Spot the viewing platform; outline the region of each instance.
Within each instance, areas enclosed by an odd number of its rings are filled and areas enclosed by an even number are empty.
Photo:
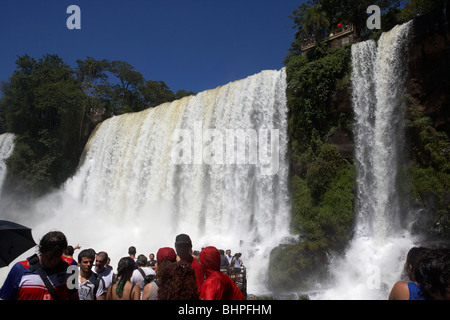
[[[309,39],[304,41],[301,46],[302,54],[305,54],[309,50],[314,47],[319,43],[330,43],[331,48],[336,48],[341,47],[347,44],[352,43],[355,38],[354,25],[348,25],[338,29],[334,32],[330,33],[330,35],[323,40],[319,42],[317,40],[314,36]]]

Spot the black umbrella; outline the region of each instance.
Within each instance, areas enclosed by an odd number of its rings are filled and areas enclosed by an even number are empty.
[[[26,251],[36,245],[36,244],[31,234],[31,229],[22,225],[13,222],[2,220],[0,220],[0,268],[9,265],[13,260]]]

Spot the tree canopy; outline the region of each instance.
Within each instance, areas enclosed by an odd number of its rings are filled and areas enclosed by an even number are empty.
[[[322,41],[325,38],[336,28],[337,24],[350,25],[354,26],[356,36],[362,38],[370,36],[374,33],[387,31],[397,24],[403,23],[414,18],[416,15],[425,14],[438,5],[449,1],[447,0],[438,0],[434,1],[420,0],[410,0],[406,2],[398,0],[363,0],[359,1],[351,0],[308,0],[295,9],[289,17],[293,20],[293,28],[297,30],[294,40],[291,45],[289,57],[293,55],[301,53],[301,46],[305,39],[313,35],[318,42]],[[365,24],[370,14],[367,14],[367,8],[372,5],[377,5],[381,11],[381,30],[369,30]]]
[[[84,146],[96,123],[111,116],[129,112],[135,112],[195,93],[181,90],[175,94],[163,81],[147,80],[127,62],[119,61],[97,60],[91,57],[76,61],[77,65],[74,69],[68,65],[57,55],[48,54],[37,60],[27,55],[18,57],[16,63],[17,67],[7,82],[1,82],[2,97],[0,101],[0,133],[7,132],[16,134],[14,153],[6,160],[8,171],[7,182],[22,189],[25,194],[40,195],[60,186],[76,169]]]

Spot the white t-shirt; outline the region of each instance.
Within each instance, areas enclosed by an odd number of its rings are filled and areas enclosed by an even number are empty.
[[[98,276],[94,273],[92,273],[91,277],[83,283],[82,284],[80,278],[80,286],[78,290],[79,299],[82,300],[95,300],[94,295],[95,284]],[[106,292],[106,290],[103,280],[102,282],[99,277],[99,283],[98,288],[96,293],[96,297],[98,297]]]
[[[136,284],[140,286],[142,292],[143,289],[145,285],[145,280],[141,273],[138,269],[140,269],[144,271],[145,275],[156,275],[155,271],[152,268],[148,267],[144,267],[134,270],[132,276],[130,280],[131,282]]]
[[[92,271],[102,277],[105,283],[106,290],[111,284],[112,286],[113,278],[113,270],[109,268],[105,268],[104,272],[98,273],[94,270],[96,268],[93,268]]]

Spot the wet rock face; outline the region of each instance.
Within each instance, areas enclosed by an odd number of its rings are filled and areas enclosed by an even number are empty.
[[[438,8],[429,14],[415,18],[413,26],[412,38],[409,55],[409,75],[407,83],[406,92],[412,100],[413,104],[420,110],[428,114],[433,121],[436,130],[445,132],[450,136],[450,21],[450,6],[448,3],[446,8]]]

